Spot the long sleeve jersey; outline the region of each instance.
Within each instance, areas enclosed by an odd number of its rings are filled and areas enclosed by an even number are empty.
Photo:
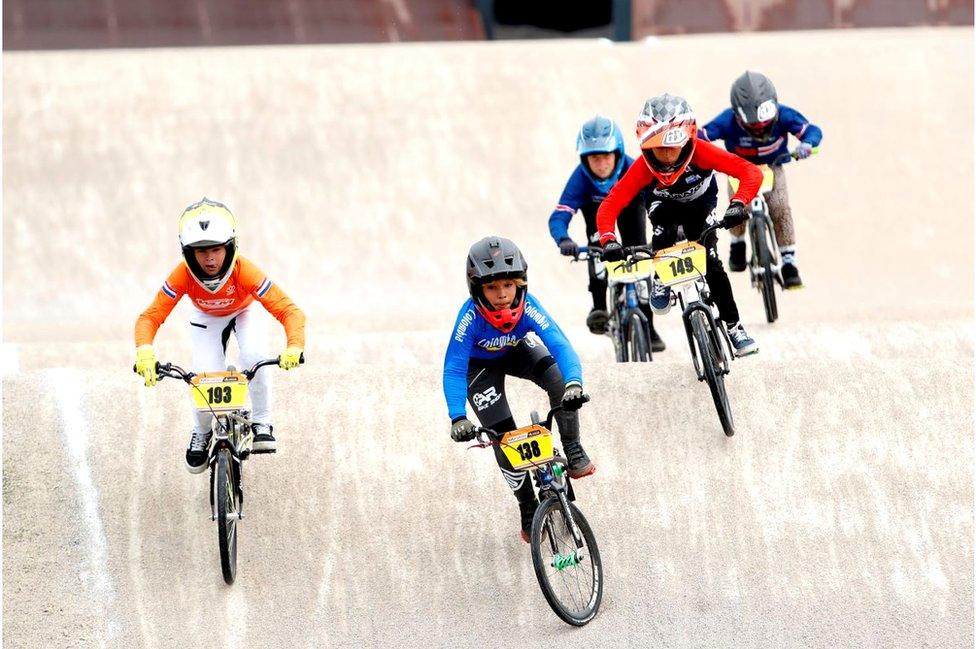
[[[578,357],[565,335],[551,317],[531,294],[527,293],[524,313],[514,329],[506,334],[495,328],[479,314],[473,300],[469,298],[460,309],[445,356],[443,375],[443,389],[451,420],[466,416],[467,378],[468,366],[470,358],[485,359],[501,358],[525,338],[530,331],[536,333],[555,360],[566,382],[577,382],[582,384],[582,368]]]
[[[226,282],[215,292],[208,291],[194,279],[185,263],[180,263],[164,282],[152,303],[138,318],[135,325],[135,340],[136,346],[152,343],[158,330],[183,296],[187,295],[196,309],[210,315],[219,316],[228,315],[244,309],[256,299],[284,326],[288,346],[304,347],[304,333],[305,315],[282,290],[278,287],[254,264],[240,255]]]
[[[789,155],[788,142],[788,134],[793,134],[797,139],[814,147],[818,146],[822,139],[822,132],[819,127],[811,123],[799,112],[792,108],[783,104],[779,104],[778,120],[773,127],[770,139],[766,141],[757,140],[740,126],[731,108],[727,108],[701,129],[700,134],[705,139],[711,141],[723,140],[726,150],[757,164],[771,164]]]
[[[702,196],[713,183],[713,171],[719,171],[740,180],[739,188],[731,200],[738,200],[748,205],[756,195],[762,182],[762,173],[759,168],[742,158],[725,151],[706,141],[698,139],[690,162],[680,177],[670,186],[662,186],[653,175],[646,162],[635,163],[612,189],[598,210],[597,219],[601,246],[614,237],[614,227],[621,210],[645,187],[649,188],[652,196],[660,200],[670,200],[680,202],[690,202]]]
[[[568,230],[570,224],[577,211],[583,211],[586,218],[591,218],[606,197],[606,193],[595,185],[581,163],[576,166],[567,182],[556,207],[549,218],[548,224],[550,233],[554,241],[558,244],[564,239],[570,238]],[[621,171],[621,175],[625,173],[635,161],[625,154]]]

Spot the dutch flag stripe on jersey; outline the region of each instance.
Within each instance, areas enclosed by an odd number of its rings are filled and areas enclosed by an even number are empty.
[[[168,282],[164,282],[161,290],[169,297],[174,299],[177,297],[176,292],[169,286]]]
[[[259,287],[257,291],[257,297],[263,297],[271,287],[272,285],[271,281],[268,279],[266,277]]]

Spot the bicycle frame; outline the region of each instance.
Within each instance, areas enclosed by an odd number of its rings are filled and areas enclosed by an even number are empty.
[[[566,459],[559,453],[558,449],[554,449],[554,454],[551,460],[539,463],[532,462],[533,468],[528,471],[538,487],[541,496],[548,491],[558,499],[565,519],[569,522],[571,531],[576,548],[572,561],[576,563],[583,561],[585,557],[582,550],[585,544],[583,536],[571,512],[569,502],[575,500],[568,472]],[[478,442],[474,447],[486,447],[501,444],[503,434],[480,426],[477,430]],[[532,423],[539,425],[551,432],[554,415],[563,409],[560,404],[551,409],[544,421],[539,421],[537,413],[532,412]],[[547,534],[552,552],[556,553],[557,548],[554,539],[554,534],[550,529]],[[540,497],[540,502],[546,499]]]
[[[616,359],[621,362],[627,343],[625,330],[622,323],[630,322],[631,316],[636,314],[642,323],[647,333],[648,349],[650,345],[650,325],[645,314],[639,309],[640,302],[647,302],[649,298],[649,288],[647,280],[617,281],[610,277],[606,269],[606,262],[601,261],[598,248],[582,246],[575,260],[587,261],[596,277],[606,278],[613,305],[609,310],[609,321],[606,335],[610,337],[614,346]],[[643,291],[638,288],[641,284],[644,288]]]

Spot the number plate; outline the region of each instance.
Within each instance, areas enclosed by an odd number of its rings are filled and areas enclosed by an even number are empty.
[[[673,246],[659,251],[654,259],[654,269],[661,284],[670,286],[698,279],[700,273],[704,276],[706,265],[706,250],[702,245],[696,242],[683,242]]]
[[[774,178],[772,169],[768,165],[762,164],[764,165],[758,165],[763,175],[763,179],[759,191],[761,193],[766,193],[774,188]],[[728,179],[729,184],[733,192],[738,191],[739,183],[739,179],[729,176]]]
[[[503,452],[516,470],[530,470],[535,465],[545,464],[553,459],[553,450],[552,435],[550,431],[537,424],[506,433],[502,438],[501,443]]]
[[[245,407],[248,391],[247,377],[238,372],[224,372],[200,373],[191,380],[191,392],[196,408],[201,411],[226,411],[239,409]]]
[[[649,277],[653,274],[654,268],[652,261],[648,258],[640,261],[629,266],[623,262],[609,262],[606,264],[610,279],[618,283],[630,283],[642,280]]]

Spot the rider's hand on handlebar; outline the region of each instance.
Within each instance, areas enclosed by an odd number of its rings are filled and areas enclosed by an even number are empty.
[[[575,411],[581,408],[583,404],[589,401],[589,396],[583,393],[581,385],[575,382],[567,384],[561,402],[562,407],[567,411]]]
[[[476,428],[474,424],[465,417],[463,417],[452,422],[451,433],[451,438],[456,442],[465,442],[470,441],[476,437]]]
[[[156,368],[158,364],[158,360],[153,349],[152,345],[147,344],[136,347],[136,361],[134,369],[136,373],[142,376],[146,387],[151,387],[156,385],[157,381],[157,375]]]
[[[563,256],[577,257],[579,253],[579,246],[570,238],[564,238],[558,244],[560,252]]]
[[[297,367],[301,363],[302,348],[296,347],[288,347],[279,357],[279,366],[283,369],[288,370]]]
[[[614,239],[611,239],[605,243],[603,248],[602,259],[608,262],[614,262],[623,260],[624,256],[623,250],[621,244]]]
[[[796,147],[791,154],[793,158],[798,159],[805,159],[812,155],[813,147],[809,144],[805,142],[800,142]]]
[[[726,229],[730,229],[744,223],[748,217],[748,213],[746,207],[742,202],[736,200],[731,202],[723,217],[722,226]]]

